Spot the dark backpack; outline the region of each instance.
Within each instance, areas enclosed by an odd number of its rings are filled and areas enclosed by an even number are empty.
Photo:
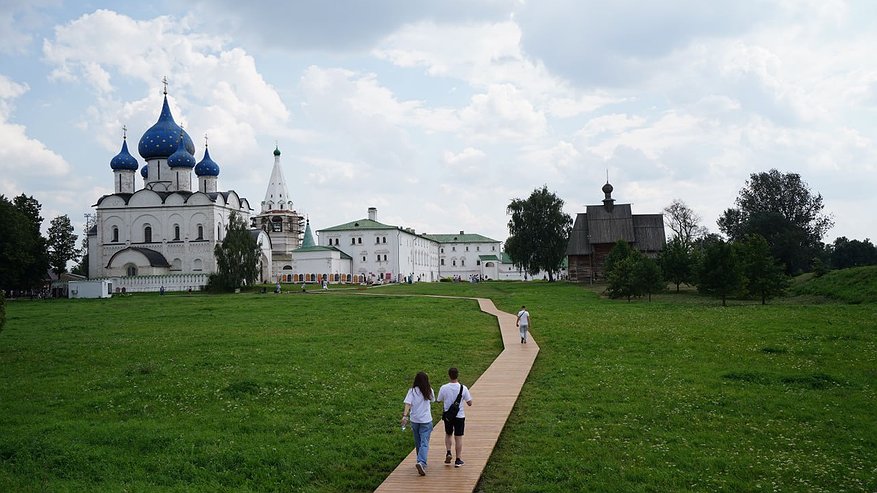
[[[450,405],[448,409],[442,413],[442,420],[449,422],[453,421],[456,417],[459,411],[463,390],[463,385],[464,384],[460,383],[460,390],[458,395],[454,402]]]

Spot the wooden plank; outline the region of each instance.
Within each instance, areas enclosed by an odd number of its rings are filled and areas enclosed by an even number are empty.
[[[420,476],[415,468],[416,454],[413,450],[375,491],[380,492],[423,492],[474,491],[477,484],[539,351],[539,345],[529,336],[527,344],[521,344],[519,332],[515,326],[516,316],[497,309],[491,299],[476,298],[482,311],[494,315],[497,319],[504,346],[503,350],[497,358],[470,388],[473,400],[473,407],[465,406],[466,426],[463,448],[464,466],[459,468],[444,464],[445,449],[443,424],[438,422],[431,436],[426,476]]]

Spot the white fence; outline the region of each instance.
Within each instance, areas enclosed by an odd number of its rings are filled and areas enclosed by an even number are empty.
[[[146,292],[159,292],[162,287],[167,291],[198,291],[202,289],[206,286],[208,278],[208,274],[170,274],[168,275],[120,277],[111,278],[113,283],[115,293],[120,293],[124,290],[127,293]]]

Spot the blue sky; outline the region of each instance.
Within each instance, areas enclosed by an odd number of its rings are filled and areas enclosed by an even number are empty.
[[[271,172],[274,142],[280,146],[284,171],[295,205],[318,230],[365,216],[367,207],[378,207],[381,222],[411,227],[422,233],[477,232],[503,241],[507,235],[505,205],[545,184],[564,200],[571,215],[600,200],[607,170],[619,203],[632,203],[636,213],[655,213],[679,198],[700,215],[709,231],[717,232],[716,218],[732,204],[751,173],[772,169],[798,173],[823,200],[836,225],[825,237],[874,238],[877,224],[877,80],[877,3],[831,0],[716,2],[689,0],[662,2],[551,0],[411,1],[262,1],[126,2],[0,1],[0,194],[33,194],[43,205],[44,218],[67,213],[77,224],[100,196],[113,190],[109,162],[121,146],[122,125],[127,125],[132,146],[160,114],[162,77],[167,76],[173,114],[196,142],[196,159],[202,158],[204,133],[208,134],[212,158],[220,164],[219,188],[237,190],[258,210]]]

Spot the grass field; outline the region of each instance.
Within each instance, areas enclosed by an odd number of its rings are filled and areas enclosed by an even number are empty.
[[[138,296],[100,301],[10,302],[9,321],[0,338],[0,491],[371,491],[411,449],[411,437],[397,428],[400,401],[415,372],[424,368],[440,386],[447,365],[460,366],[463,380],[471,383],[501,350],[494,319],[478,312],[475,302],[442,299],[363,297],[341,291],[323,295]],[[383,287],[370,293],[424,293],[490,297],[507,312],[527,303],[541,352],[479,485],[479,491],[877,491],[877,307],[873,304],[778,304],[733,303],[726,308],[692,295],[660,295],[653,303],[609,301],[582,287],[559,283],[440,283]]]

